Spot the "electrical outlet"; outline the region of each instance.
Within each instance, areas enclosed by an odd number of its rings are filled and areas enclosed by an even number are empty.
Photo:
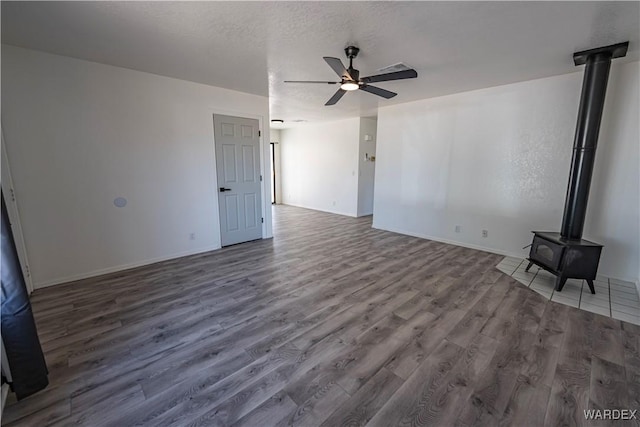
[[[336,201],[333,201],[332,204],[332,206],[336,206]]]
[[[456,233],[460,233],[461,231],[461,227],[460,225],[456,225],[455,227],[455,231]]]
[[[487,238],[488,236],[488,230],[482,230],[482,236],[483,238]]]
[[[189,238],[191,240],[195,240],[196,236],[195,238],[195,233],[190,233]]]

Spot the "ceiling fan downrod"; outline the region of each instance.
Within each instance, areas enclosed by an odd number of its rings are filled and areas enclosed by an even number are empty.
[[[345,48],[345,53],[350,62],[349,65],[349,70],[353,69],[353,67],[352,63],[354,58],[356,58],[359,52],[359,48],[354,46],[349,46]]]

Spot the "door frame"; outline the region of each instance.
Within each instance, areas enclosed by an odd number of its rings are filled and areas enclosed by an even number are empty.
[[[259,138],[260,158],[261,192],[262,203],[261,204],[261,212],[264,222],[262,225],[262,239],[273,238],[272,229],[272,224],[271,203],[267,201],[267,196],[270,201],[270,180],[266,180],[266,161],[269,155],[269,146],[264,142],[269,140],[269,128],[265,129],[264,122],[265,124],[264,116],[239,111],[218,109],[210,109],[212,149],[213,151],[212,160],[213,182],[216,184],[212,187],[212,195],[215,207],[219,237],[219,245],[221,248],[221,226],[219,208],[217,173],[217,160],[215,151],[215,132],[213,116],[218,115],[234,116],[241,118],[254,119],[258,120],[260,134]]]
[[[275,153],[276,149],[276,142],[269,142],[270,158],[270,163],[271,161],[270,169],[273,169],[271,180],[271,193],[273,196],[273,200],[271,204],[273,205],[277,204],[277,196],[276,173],[276,157]]]
[[[9,219],[11,223],[11,229],[16,247],[18,258],[23,274],[28,294],[30,295],[34,289],[28,259],[28,255],[24,238],[20,217],[18,203],[15,194],[13,179],[6,150],[6,145],[4,139],[4,130],[0,128],[0,155],[2,158],[1,167],[5,171],[1,174],[6,176],[8,182],[2,181],[2,187]]]

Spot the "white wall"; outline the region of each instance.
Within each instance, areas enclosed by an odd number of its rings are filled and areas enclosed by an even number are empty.
[[[375,170],[375,162],[364,159],[366,155],[375,157],[376,151],[377,127],[377,118],[363,117],[360,121],[359,141],[358,174],[358,216],[373,215],[374,188]],[[364,140],[367,134],[373,139],[369,141]]]
[[[110,66],[2,45],[2,124],[16,191],[20,205],[26,244],[35,286],[43,286],[220,247],[220,237],[212,115],[217,113],[268,119],[268,98]],[[271,236],[271,210],[265,208],[269,200],[265,197],[263,208],[265,220],[264,237]],[[263,144],[262,172],[267,169],[268,144]],[[119,196],[129,201],[125,208],[114,207],[113,200]],[[263,126],[263,140],[269,142],[268,126]],[[264,180],[265,194],[269,195],[269,180]],[[195,240],[188,239],[195,232]]]
[[[358,179],[357,175],[359,144],[358,145],[360,118],[352,118],[338,121],[301,125],[300,127],[281,130],[281,167],[283,203],[291,205],[357,217],[357,205]]]
[[[583,73],[581,69],[576,73],[381,108],[378,114],[378,134],[374,212],[374,227],[481,248],[524,257],[528,251],[520,249],[531,242],[531,230],[560,231]],[[640,253],[639,102],[639,63],[620,64],[613,61],[587,216],[584,238],[604,244],[599,273],[607,276],[638,281]],[[488,238],[481,238],[481,229],[488,229]],[[462,232],[454,233],[455,225],[461,225]]]

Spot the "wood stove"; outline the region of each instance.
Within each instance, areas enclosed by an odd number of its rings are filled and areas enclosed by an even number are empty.
[[[568,278],[583,279],[587,281],[592,294],[596,294],[593,283],[596,276],[602,245],[582,239],[582,235],[600,125],[604,104],[611,59],[627,56],[628,42],[574,53],[574,65],[585,65],[585,70],[575,135],[572,160],[561,232],[546,232],[534,231],[534,236],[529,255],[527,271],[535,264],[557,276],[555,290],[560,292]]]
[[[526,270],[535,264],[557,276],[556,290],[561,291],[567,278],[586,279],[592,294],[596,294],[593,283],[596,276],[602,245],[582,239],[564,239],[560,233],[554,232],[542,232],[534,231],[534,236],[529,256],[529,264]]]

